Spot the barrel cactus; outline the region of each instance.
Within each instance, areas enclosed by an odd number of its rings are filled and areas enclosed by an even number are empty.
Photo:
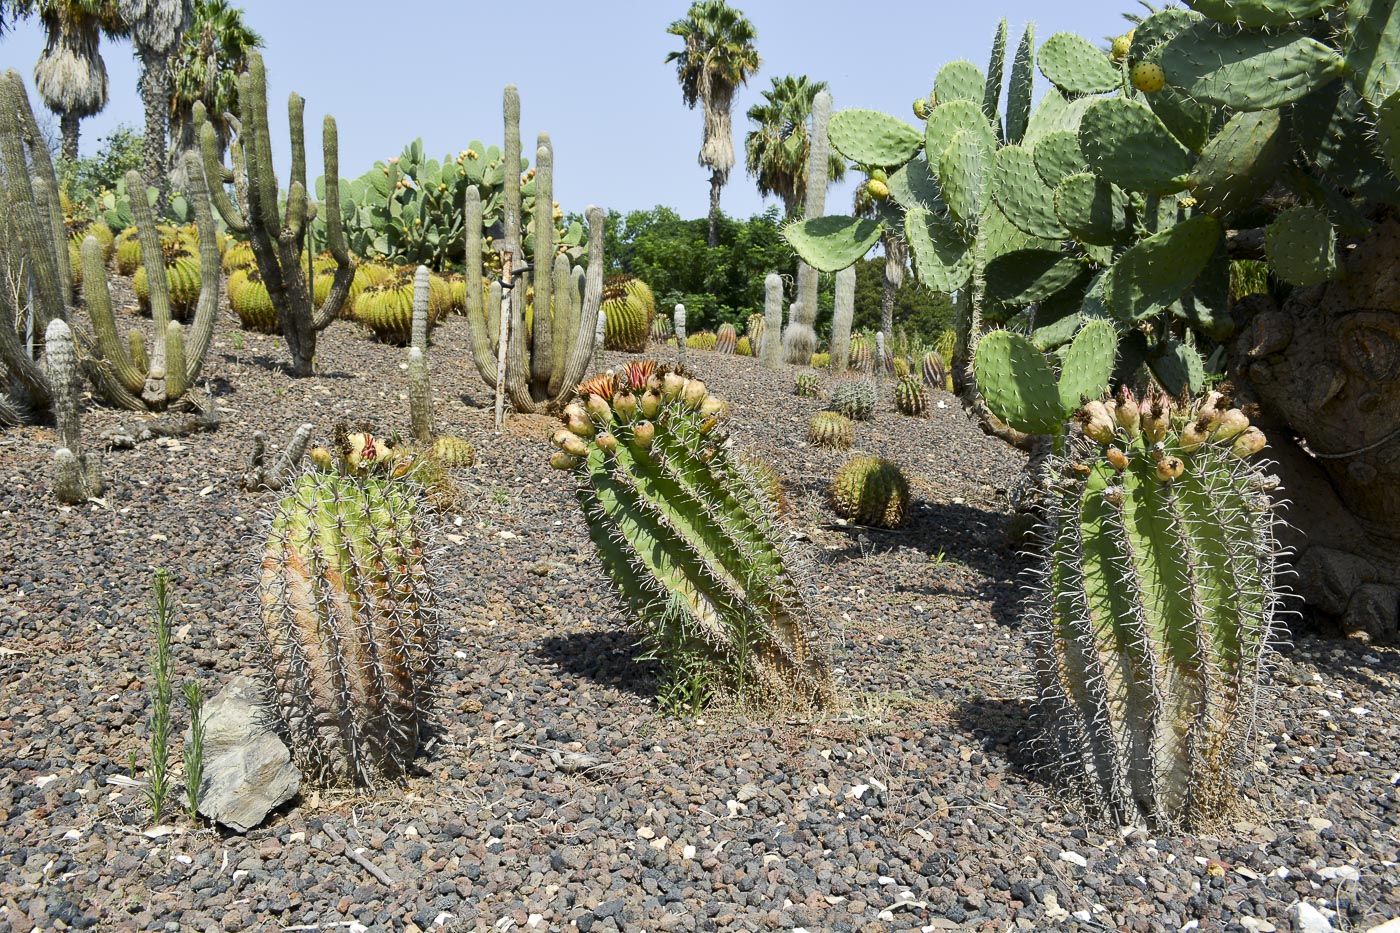
[[[1140,403],[1124,391],[1116,402],[1091,401],[1075,414],[1083,433],[1046,466],[1045,526],[1041,528],[1033,637],[1040,694],[1036,712],[1046,738],[1047,765],[1095,811],[1123,825],[1144,822],[1157,829],[1200,827],[1226,814],[1239,785],[1279,601],[1275,586],[1275,516],[1268,492],[1277,482],[1250,459],[1266,440],[1239,409],[1225,407],[1217,393],[1184,407],[1157,393]]]
[[[634,353],[645,352],[655,314],[655,301],[650,289],[642,280],[630,275],[623,274],[609,277],[604,284],[601,310],[606,313],[605,349]]]
[[[717,334],[707,331],[699,331],[691,334],[686,338],[686,346],[691,349],[710,350],[715,350],[717,345]]]
[[[821,382],[816,373],[804,371],[797,374],[794,387],[794,393],[801,397],[816,398],[820,396]]]
[[[735,348],[735,355],[750,357],[754,355],[753,345],[748,336],[745,335],[738,338]]]
[[[903,414],[915,417],[927,417],[929,413],[929,399],[921,380],[911,375],[905,375],[896,383],[894,391],[894,398],[897,409]]]
[[[809,361],[809,365],[817,369],[824,369],[830,365],[830,352],[818,352],[813,353]]]
[[[851,337],[849,357],[849,368],[859,373],[868,374],[873,372],[873,341],[869,338],[862,335],[856,335]]]
[[[722,354],[734,354],[738,339],[737,331],[731,323],[724,323],[719,328],[716,335],[715,351]]]
[[[771,500],[737,461],[716,416],[725,406],[700,383],[648,361],[635,361],[622,370],[593,377],[579,386],[579,399],[565,408],[551,465],[570,473],[603,569],[613,581],[644,647],[662,664],[662,696],[673,698],[687,684],[702,683],[709,694],[757,708],[833,708],[837,697],[818,633],[812,625]]]
[[[650,331],[650,337],[652,341],[661,344],[665,344],[668,340],[674,336],[674,329],[669,318],[663,315],[659,315],[652,319]]]
[[[129,276],[134,274],[141,262],[141,249],[136,228],[132,226],[125,229],[115,238],[115,259],[117,271],[121,274]]]
[[[756,349],[761,348],[766,329],[766,319],[764,314],[755,313],[749,316],[746,323],[745,335],[749,339],[751,347]]]
[[[275,708],[283,735],[304,773],[316,783],[331,786],[373,786],[404,777],[420,745],[438,661],[438,619],[428,558],[430,543],[421,505],[423,490],[413,476],[412,461],[394,457],[389,447],[369,434],[338,431],[338,470],[312,469],[298,477],[274,509],[261,562],[261,620]]]
[[[264,334],[273,335],[280,333],[280,323],[266,286],[256,268],[256,266],[239,268],[228,276],[227,288],[230,306],[245,328]]]
[[[232,273],[238,270],[256,266],[256,261],[251,245],[248,241],[235,241],[225,250],[222,260],[222,267],[226,273]]]
[[[411,336],[413,293],[413,270],[407,267],[397,269],[382,283],[366,287],[359,295],[354,305],[354,319],[372,331],[380,341],[397,345],[406,345]],[[429,307],[429,326],[439,323],[449,312],[451,303],[450,290],[444,281],[433,276],[430,280]]]
[[[831,390],[828,407],[856,421],[868,421],[874,418],[877,393],[874,382],[867,379],[856,379],[841,383]]]
[[[807,436],[808,443],[821,448],[845,450],[853,446],[855,430],[853,420],[837,412],[823,411],[815,414],[810,421]]]
[[[469,467],[475,463],[476,453],[473,445],[467,440],[453,436],[443,435],[434,439],[432,450],[432,455],[443,467],[451,469]]]
[[[937,350],[930,350],[924,354],[921,364],[921,372],[924,383],[930,388],[941,390],[950,391],[949,376],[948,370],[943,357]]]
[[[165,271],[172,315],[179,320],[184,320],[192,313],[200,294],[202,284],[199,257],[180,250],[176,255],[167,256],[165,260]],[[144,264],[136,269],[132,284],[139,306],[145,311],[150,312],[150,292],[147,269]]]
[[[860,524],[890,529],[900,528],[906,519],[911,500],[908,482],[899,466],[892,461],[874,456],[857,456],[850,460],[839,470],[830,487],[831,502],[836,513],[847,520]]]

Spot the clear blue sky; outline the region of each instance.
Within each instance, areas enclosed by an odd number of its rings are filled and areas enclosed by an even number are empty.
[[[395,7],[378,3],[245,0],[246,20],[264,37],[274,143],[285,187],[287,155],[286,97],[293,89],[307,99],[308,159],[311,176],[320,175],[319,123],[327,111],[339,122],[341,175],[354,178],[419,135],[434,158],[465,148],[472,139],[500,143],[502,86],[513,81],[522,94],[522,135],[529,154],[537,131],[550,131],[555,149],[556,196],[570,212],[592,203],[624,211],[666,204],[693,218],[708,211],[708,172],[697,165],[702,117],[684,106],[667,53],[680,45],[665,27],[686,12],[688,2],[583,3],[540,0],[518,6],[519,15],[502,26],[490,21],[509,8],[436,0]],[[911,119],[910,102],[930,90],[938,67],[964,57],[985,68],[997,22],[1004,15],[1011,25],[1011,53],[1026,22],[1035,21],[1039,42],[1064,29],[1098,41],[1126,29],[1120,13],[1140,8],[1131,0],[1082,0],[1054,3],[1008,0],[869,4],[823,0],[732,0],[754,22],[762,65],[733,108],[737,165],[722,196],[723,210],[746,217],[766,206],[743,169],[744,113],[774,77],[801,73],[830,83],[836,107],[878,108]],[[110,75],[111,101],[104,112],[82,123],[82,152],[89,155],[118,124],[144,125],[136,88],[138,69],[128,44],[103,41],[102,53]],[[42,30],[30,21],[0,39],[0,65],[25,75],[36,110],[46,114],[32,89],[32,68],[43,46]],[[829,213],[849,203],[851,182],[831,189]]]

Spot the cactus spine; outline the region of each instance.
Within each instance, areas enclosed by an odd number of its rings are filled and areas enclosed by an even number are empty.
[[[821,448],[846,450],[854,445],[854,422],[838,412],[824,411],[815,414],[810,421],[807,436],[808,443]]]
[[[433,434],[432,394],[426,357],[428,324],[429,281],[430,273],[426,266],[420,265],[415,274],[413,303],[411,344],[408,355],[408,371],[411,432],[416,442],[423,445],[432,444]]]
[[[66,322],[56,317],[47,325],[45,337],[46,373],[51,390],[58,443],[54,456],[54,494],[59,501],[68,504],[80,504],[103,492],[100,461],[96,454],[84,454],[81,439],[81,424],[78,397],[78,378],[76,349],[71,331]]]
[[[836,693],[776,523],[774,505],[733,457],[717,419],[726,406],[700,383],[642,360],[615,374],[596,376],[579,387],[583,401],[566,407],[552,465],[571,473],[601,563],[616,585],[644,643],[661,662],[668,679],[700,667],[719,694],[762,707],[832,708]]]
[[[777,368],[782,361],[782,335],[783,285],[781,276],[776,273],[769,273],[765,278],[765,299],[764,326],[760,352],[762,363],[766,368]]]
[[[268,119],[266,72],[261,54],[249,54],[248,70],[238,78],[239,120],[234,122],[236,135],[229,145],[232,170],[225,170],[219,159],[214,129],[204,118],[204,108],[196,104],[195,119],[204,159],[205,176],[216,181],[210,186],[214,205],[230,229],[250,242],[262,279],[266,284],[292,358],[291,375],[300,377],[312,375],[317,334],[336,319],[349,292],[356,269],[345,243],[337,183],[326,184],[324,208],[328,248],[337,265],[326,300],[315,306],[304,255],[307,225],[318,212],[307,193],[306,162],[303,117],[304,100],[293,93],[288,101],[291,144],[291,181],[282,207],[273,162]],[[323,125],[324,178],[338,179],[338,135],[334,119],[327,115]],[[232,181],[236,193],[231,199],[224,190],[223,182]],[[150,249],[143,245],[143,255],[151,255]]]
[[[428,558],[427,526],[421,515],[422,489],[382,445],[366,434],[340,437],[341,472],[311,470],[299,476],[274,511],[263,554],[261,573],[262,628],[279,720],[304,772],[319,785],[372,786],[404,776],[420,744],[432,682],[437,669],[438,624]]]

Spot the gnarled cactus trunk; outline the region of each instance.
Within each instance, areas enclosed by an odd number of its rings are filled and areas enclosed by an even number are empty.
[[[1359,637],[1386,643],[1400,639],[1400,415],[1400,223],[1393,219],[1377,225],[1356,247],[1343,253],[1338,280],[1294,290],[1281,307],[1267,295],[1252,296],[1235,307],[1236,316],[1247,321],[1232,345],[1232,369],[1241,391],[1256,396],[1267,426],[1269,419],[1301,437],[1307,449],[1284,445],[1279,452],[1281,475],[1295,502],[1283,540],[1297,551],[1298,586],[1309,605]],[[1280,439],[1286,432],[1276,429],[1270,435]]]

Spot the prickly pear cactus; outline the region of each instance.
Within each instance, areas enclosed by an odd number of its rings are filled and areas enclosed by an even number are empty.
[[[821,388],[821,381],[815,372],[804,372],[797,373],[795,379],[794,394],[803,397],[816,398],[820,396]]]
[[[808,443],[820,448],[844,450],[853,446],[855,433],[854,422],[849,418],[837,412],[823,411],[815,414],[809,424],[807,436]]]
[[[840,383],[831,390],[828,406],[830,410],[838,412],[853,420],[868,421],[873,419],[877,398],[877,390],[873,381],[866,379],[858,379]]]
[[[1276,481],[1250,460],[1266,440],[1239,409],[1225,407],[1217,393],[1182,409],[1158,393],[1139,403],[1124,391],[1116,402],[1091,401],[1074,414],[1082,429],[1063,456],[1051,459],[1045,477],[1049,488],[1035,588],[1038,609],[1033,637],[1040,694],[1036,714],[1046,737],[1046,763],[1097,812],[1124,825],[1146,822],[1155,829],[1195,828],[1223,815],[1234,797],[1253,728],[1267,651],[1275,632],[1279,598],[1275,588],[1276,520],[1269,493]]]
[[[717,694],[743,704],[771,708],[832,708],[837,699],[817,631],[812,627],[770,499],[733,458],[718,419],[726,406],[700,382],[640,360],[619,371],[593,377],[579,386],[579,400],[566,407],[551,464],[571,474],[602,566],[614,583],[644,645],[663,666],[663,692],[682,679],[701,676]]]
[[[929,401],[928,396],[920,380],[909,375],[900,378],[894,389],[894,397],[896,408],[903,414],[914,417],[926,418],[929,414]]]
[[[906,519],[911,499],[908,483],[900,467],[890,460],[872,456],[857,456],[845,464],[832,481],[830,495],[833,507],[837,514],[850,521],[860,524],[891,529],[900,528]]]
[[[312,469],[298,477],[273,512],[261,566],[261,617],[276,712],[285,736],[304,773],[316,783],[331,786],[375,786],[404,776],[419,748],[438,661],[438,621],[428,557],[430,543],[421,505],[423,490],[412,476],[412,461],[394,457],[387,445],[368,434],[340,433],[338,472]]]

